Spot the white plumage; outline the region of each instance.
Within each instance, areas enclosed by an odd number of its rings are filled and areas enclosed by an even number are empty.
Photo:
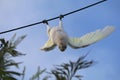
[[[106,37],[111,34],[114,30],[114,27],[112,26],[108,26],[102,29],[97,30],[93,32],[88,33],[79,38],[73,38],[69,37],[65,31],[64,30],[62,25],[62,21],[60,19],[59,26],[50,28],[50,27],[47,23],[47,31],[49,39],[48,40],[41,49],[41,50],[48,51],[54,49],[57,45],[61,51],[63,51],[67,48],[67,44],[68,45],[73,48],[75,49],[80,48],[82,48],[90,45],[96,42],[97,42],[102,39]]]

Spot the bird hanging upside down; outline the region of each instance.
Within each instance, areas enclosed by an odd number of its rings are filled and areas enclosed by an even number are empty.
[[[57,27],[53,27],[51,28],[47,22],[48,21],[45,21],[43,22],[47,24],[47,33],[49,38],[48,40],[41,49],[41,50],[45,51],[49,51],[53,49],[57,46],[58,46],[61,51],[65,51],[68,45],[73,48],[75,49],[82,48],[86,47],[94,43],[95,43],[111,34],[114,30],[114,27],[110,26],[108,26],[102,29],[97,30],[93,32],[88,33],[83,36],[79,38],[73,38],[69,37],[65,31],[64,30],[62,24],[62,18],[60,17],[59,25]]]

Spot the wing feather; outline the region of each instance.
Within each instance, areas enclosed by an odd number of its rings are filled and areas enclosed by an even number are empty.
[[[100,29],[93,32],[88,33],[85,35],[79,38],[69,38],[69,45],[73,48],[78,48],[85,47],[98,41],[106,37],[111,34],[114,30],[114,27],[110,26],[108,26],[103,29],[102,30]]]
[[[54,49],[56,45],[55,45],[51,39],[48,39],[48,40],[41,49],[41,50],[46,51],[48,51]]]

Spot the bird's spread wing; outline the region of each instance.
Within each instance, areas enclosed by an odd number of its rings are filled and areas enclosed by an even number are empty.
[[[105,28],[101,30],[97,30],[93,32],[89,33],[88,33],[85,35],[79,38],[69,38],[69,45],[73,48],[80,48],[85,47],[98,41],[106,37],[111,34],[114,30],[114,27],[110,26],[109,26],[105,27]]]
[[[41,49],[41,50],[48,51],[54,49],[55,45],[56,46],[52,41],[50,38],[44,45]]]

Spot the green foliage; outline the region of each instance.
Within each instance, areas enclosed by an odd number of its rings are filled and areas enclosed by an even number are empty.
[[[86,56],[82,56],[75,62],[71,61],[68,63],[64,63],[60,65],[57,65],[55,69],[51,71],[54,76],[55,76],[56,80],[72,80],[74,77],[78,79],[79,80],[81,80],[82,76],[75,73],[78,73],[76,72],[82,69],[84,69],[90,67],[93,63],[93,61],[88,61],[83,59],[87,56],[85,55]]]
[[[93,65],[94,62],[92,60],[90,61],[85,60],[85,58],[87,55],[84,56],[79,57],[77,61],[73,62],[74,61],[69,61],[69,63],[64,63],[60,65],[56,65],[55,68],[56,69],[54,69],[49,72],[46,73],[48,73],[47,76],[46,76],[42,79],[40,79],[40,76],[47,71],[45,70],[47,69],[40,70],[40,67],[38,67],[38,69],[36,73],[35,72],[35,76],[34,74],[30,80],[49,80],[50,78],[54,78],[50,80],[74,80],[76,78],[79,80],[81,80],[83,76],[79,74],[76,73],[81,70],[89,67]]]
[[[40,69],[40,67],[38,67],[37,72],[28,80],[47,80],[51,77],[50,76],[46,76],[41,79],[41,77],[46,71],[46,69]],[[23,75],[22,76],[22,80],[24,80],[26,68],[25,66],[22,73]]]
[[[22,79],[20,80],[24,80],[26,68],[25,65],[22,73]]]
[[[39,66],[38,69],[36,73],[29,79],[32,80],[40,80],[40,76],[47,70],[45,69],[41,70]]]
[[[10,41],[6,41],[5,39],[0,39],[0,80],[18,80],[13,76],[17,75],[15,76],[20,76],[21,74],[21,73],[13,71],[10,70],[11,67],[14,66],[18,68],[18,65],[22,62],[16,62],[10,58],[15,57],[16,57],[24,55],[24,54],[21,53],[16,50],[15,50],[17,45],[26,37],[24,36],[22,36],[18,38],[15,40],[15,34]]]

